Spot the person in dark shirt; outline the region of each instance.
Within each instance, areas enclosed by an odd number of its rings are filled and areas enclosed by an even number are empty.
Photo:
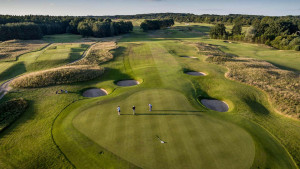
[[[133,111],[133,115],[135,115],[135,111],[136,107],[134,105],[132,108]]]

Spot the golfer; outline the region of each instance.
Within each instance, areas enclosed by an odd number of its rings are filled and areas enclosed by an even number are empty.
[[[153,105],[149,104],[149,111],[152,111],[152,106]]]
[[[134,116],[135,114],[135,108],[136,110],[135,106],[132,107],[133,113]]]
[[[120,111],[120,106],[117,107],[118,115],[120,115],[121,109]]]

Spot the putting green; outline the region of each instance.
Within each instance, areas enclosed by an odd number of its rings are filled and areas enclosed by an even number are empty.
[[[111,102],[100,104],[96,104],[83,111],[73,119],[73,125],[77,129],[91,140],[120,157],[142,168],[234,168],[243,169],[250,168],[253,162],[255,154],[255,145],[250,135],[238,126],[208,116],[194,108],[189,102],[183,94],[171,90],[159,89],[151,89],[137,92],[124,99],[116,99]],[[117,115],[116,108],[119,104],[121,108],[121,116]],[[131,108],[135,104],[137,115],[133,116]],[[149,112],[147,106],[150,102],[153,106],[153,111]],[[166,144],[161,144],[156,135],[166,142]]]

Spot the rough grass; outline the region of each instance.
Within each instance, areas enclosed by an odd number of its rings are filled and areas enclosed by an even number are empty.
[[[206,60],[210,62],[222,63],[229,68],[229,72],[226,74],[229,78],[252,85],[260,88],[268,93],[274,106],[282,113],[295,118],[300,118],[300,78],[299,74],[292,71],[282,70],[271,64],[265,61],[255,59],[234,57],[234,55],[226,53],[222,51],[215,46],[205,44],[201,43],[198,43],[197,46],[200,52],[204,54],[209,56]]]
[[[0,61],[12,61],[16,60],[17,57],[25,53],[39,49],[47,45],[47,43],[43,41],[39,40],[8,40],[10,41],[5,41],[1,43],[0,44]]]
[[[225,69],[218,65],[206,63],[201,60],[184,58],[179,55],[199,56],[193,47],[171,40],[150,42],[146,40],[142,42],[133,42],[137,39],[130,37],[123,40],[116,52],[116,58],[111,62],[106,62],[103,66],[110,68],[101,82],[97,83],[97,86],[112,86],[116,89],[110,95],[100,98],[79,101],[67,108],[58,118],[54,125],[54,138],[67,157],[78,167],[95,168],[95,167],[112,168],[120,163],[112,162],[115,157],[108,158],[110,150],[123,159],[144,168],[155,168],[155,166],[167,166],[171,160],[178,164],[175,168],[180,168],[184,165],[195,168],[193,164],[199,162],[203,158],[210,159],[209,156],[198,158],[196,162],[185,153],[189,148],[188,143],[191,147],[200,145],[194,145],[204,140],[199,140],[175,145],[176,149],[164,147],[170,151],[187,150],[180,153],[166,154],[155,147],[155,139],[151,139],[152,132],[161,132],[171,140],[177,140],[176,136],[178,132],[178,140],[194,138],[192,133],[200,132],[205,135],[203,128],[196,125],[209,122],[205,120],[206,115],[210,115],[222,121],[232,122],[236,121],[238,125],[250,133],[255,143],[255,156],[252,168],[294,168],[294,164],[276,139],[257,124],[244,120],[239,113],[252,114],[254,110],[249,107],[243,100],[250,96],[264,100],[264,96],[255,88],[224,78]],[[227,101],[232,109],[227,113],[219,113],[205,109],[197,104],[194,97],[201,95],[207,96],[206,91],[212,97]],[[117,87],[112,85],[115,80],[122,78],[122,75],[130,75],[136,78],[143,78],[143,83],[137,86],[126,88]],[[193,77],[183,74],[182,66],[189,66],[192,70],[201,71],[205,70],[210,75],[203,77]],[[214,168],[224,168],[229,166],[218,165],[219,159],[214,161],[206,160],[200,166],[210,166],[214,164]],[[191,113],[198,114],[202,122],[196,122],[198,115],[186,117],[178,114],[190,113],[190,104],[194,105],[195,111],[201,111]],[[154,107],[166,107],[151,113],[146,112],[148,102],[153,102]],[[140,146],[145,155],[140,156],[131,151],[131,148],[137,151],[135,144],[141,145],[148,142],[147,146]],[[142,115],[134,117],[130,109],[133,104]],[[117,116],[116,107],[119,103],[125,116]],[[169,122],[181,122],[170,129],[165,124]],[[204,144],[197,153],[201,153],[208,147]],[[217,151],[217,147],[213,146],[206,151]],[[133,154],[127,157],[121,154],[126,152]],[[130,142],[119,148],[119,144],[123,145],[126,139]],[[188,98],[182,97],[175,91],[179,91]],[[160,163],[156,156],[166,160]],[[175,51],[176,55],[168,53],[171,49]],[[180,130],[185,130],[185,126],[189,126],[186,133]],[[130,168],[125,165],[116,168]],[[122,138],[116,140],[112,139],[119,136]],[[104,151],[104,155],[99,155],[100,151]],[[213,125],[220,124],[220,127],[224,125],[217,122]],[[171,90],[169,92],[165,91],[160,88]],[[84,132],[78,134],[77,129]],[[294,128],[290,133],[296,133]],[[195,120],[192,124],[189,119]],[[105,128],[99,129],[104,124]],[[120,141],[116,144],[112,144],[116,141]],[[151,88],[148,92],[144,90]],[[147,163],[146,159],[152,161]],[[186,99],[190,103],[186,104]],[[178,156],[182,158],[172,158]],[[155,155],[151,154],[154,150]],[[192,153],[193,149],[188,151]],[[95,142],[99,144],[90,143]]]
[[[48,68],[58,67],[66,64],[81,58],[84,52],[92,42],[83,42],[81,43],[56,43],[42,49],[43,50],[34,51],[21,55],[17,61],[6,62],[4,61],[0,62],[0,83],[24,73],[47,69]],[[55,36],[56,39],[60,36]],[[62,37],[65,38],[65,36]]]
[[[60,149],[77,168],[135,168],[133,164],[117,156],[79,132],[73,127],[73,120],[80,113],[84,111],[90,114],[94,114],[94,118],[86,116],[88,120],[93,121],[91,127],[95,125],[95,132],[107,133],[106,128],[97,129],[100,124],[101,116],[115,120],[116,110],[115,104],[125,104],[121,107],[127,108],[127,104],[139,102],[141,109],[148,100],[152,98],[151,93],[157,100],[157,95],[153,91],[162,91],[162,88],[175,91],[165,93],[162,98],[169,96],[176,91],[182,93],[183,97],[172,96],[162,101],[161,106],[166,102],[166,106],[181,106],[182,98],[187,99],[191,105],[202,114],[217,121],[210,127],[214,129],[220,120],[220,125],[226,123],[234,123],[250,134],[255,144],[255,157],[251,168],[296,168],[292,159],[280,143],[284,145],[293,156],[296,161],[299,156],[299,122],[274,113],[263,92],[253,87],[241,83],[226,79],[224,75],[227,69],[220,65],[203,62],[206,56],[199,55],[195,49],[174,39],[153,39],[140,32],[135,32],[122,39],[113,61],[102,63],[108,70],[100,80],[91,81],[69,85],[50,86],[45,88],[27,89],[21,89],[21,93],[11,93],[3,99],[24,96],[26,100],[31,100],[29,109],[11,126],[0,135],[0,168],[72,168],[53,141],[51,129],[54,120],[53,136]],[[199,95],[221,99],[229,103],[230,111],[226,113],[220,113],[208,110],[194,102]],[[104,97],[83,100],[73,103],[79,99],[83,99],[80,91],[89,87],[95,87],[108,89],[112,92]],[[103,121],[110,125],[108,129],[115,129],[123,135],[123,131],[130,132],[139,131],[143,128],[134,128],[135,124],[124,121],[120,124]],[[115,85],[113,81],[125,78],[138,78],[143,79],[143,83],[138,86],[122,88]],[[183,67],[191,70],[208,72],[208,76],[202,77],[192,77],[182,73]],[[68,94],[55,95],[55,91],[59,89],[65,89],[72,92]],[[191,134],[203,131],[198,126],[196,131],[184,127],[183,130],[188,130],[186,134]],[[176,130],[172,128],[167,132],[174,132],[175,138],[182,125],[175,125]],[[137,139],[152,132],[151,128],[148,132],[136,132]],[[164,122],[170,116],[150,116]],[[184,123],[188,126],[201,125],[192,123],[185,117]],[[218,165],[219,161],[214,159],[213,161],[207,161],[207,165]],[[204,144],[202,151],[214,152],[214,146],[207,149]],[[181,58],[179,55],[195,56],[200,59]],[[125,130],[128,128],[113,128],[117,126],[130,126],[134,130]],[[107,139],[115,136],[116,132],[109,132]],[[157,121],[144,120],[146,126]],[[138,91],[142,91],[134,96],[127,99],[130,95]],[[185,164],[187,158],[178,158]],[[150,95],[142,90],[151,89]],[[178,144],[178,151],[185,144]],[[212,136],[203,138],[213,141]],[[83,114],[77,118],[84,121]],[[168,54],[170,50],[175,50],[174,54]],[[197,120],[203,120],[204,128],[206,120],[201,118]],[[176,121],[183,117],[178,115]],[[156,157],[151,155],[147,160]],[[110,110],[109,101],[113,105]],[[186,33],[185,37],[192,37]],[[151,146],[144,149],[151,150]],[[129,122],[133,119],[128,116]],[[200,141],[197,139],[194,146]],[[101,139],[100,135],[94,137]],[[126,104],[121,102],[126,99]],[[130,113],[130,105],[127,111]],[[86,128],[90,124],[84,124]],[[118,144],[122,144],[122,138]],[[101,108],[108,107],[108,110]],[[177,38],[175,33],[173,38]],[[184,37],[184,33],[179,35]],[[274,134],[280,142],[276,140]]]
[[[51,85],[68,84],[76,82],[79,82],[91,80],[101,76],[104,72],[104,68],[99,67],[97,66],[93,66],[83,65],[81,66],[66,66],[52,69],[48,69],[48,70],[31,73],[25,75],[15,79],[11,82],[11,86],[15,87],[16,88],[28,88],[43,87]]]
[[[101,63],[103,63],[112,59],[113,59],[113,55],[111,52],[111,50],[113,50],[117,48],[116,42],[112,41],[108,42],[100,42],[92,46],[92,47],[85,57],[79,61],[74,63],[73,65],[98,65]]]
[[[27,101],[22,98],[18,98],[20,99],[12,99],[1,104],[0,105],[0,132],[7,127],[13,122],[23,113],[24,113],[28,105]]]

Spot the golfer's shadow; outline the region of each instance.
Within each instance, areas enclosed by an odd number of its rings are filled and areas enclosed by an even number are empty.
[[[136,113],[136,115],[144,115],[159,116],[159,115],[168,116],[168,115],[171,116],[180,116],[191,115],[200,116],[202,115],[198,112],[202,112],[203,111],[199,111],[191,110],[193,111],[183,110],[152,110],[153,113],[149,112],[150,113]],[[154,113],[156,112],[178,112],[176,113]],[[182,113],[179,113],[180,112]],[[192,113],[189,113],[190,112]]]

